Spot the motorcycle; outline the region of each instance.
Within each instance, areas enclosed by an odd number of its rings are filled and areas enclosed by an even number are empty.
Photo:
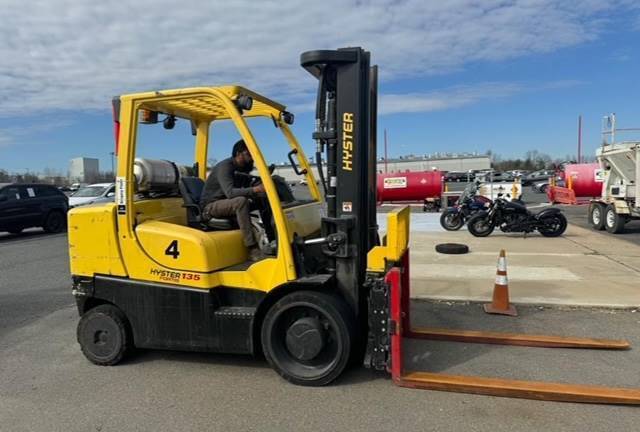
[[[471,217],[467,224],[469,232],[476,237],[485,237],[489,235],[494,231],[495,227],[499,227],[502,232],[523,232],[526,234],[537,230],[542,236],[549,237],[557,237],[563,234],[567,227],[568,221],[558,208],[547,208],[536,214],[531,213],[522,202],[517,200],[511,201],[502,198],[500,194],[496,200],[491,204],[487,210],[481,210]]]
[[[440,224],[445,230],[452,231],[459,230],[472,215],[490,205],[491,200],[482,196],[476,195],[478,188],[478,183],[470,183],[465,189],[453,207],[450,207],[444,210],[440,218]]]

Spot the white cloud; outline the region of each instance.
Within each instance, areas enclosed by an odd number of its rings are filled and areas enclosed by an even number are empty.
[[[132,91],[208,84],[241,83],[295,106],[305,106],[312,97],[315,83],[299,66],[299,54],[305,50],[360,45],[371,51],[375,62],[381,66],[381,80],[388,81],[441,73],[461,68],[469,62],[496,61],[534,53],[544,53],[596,39],[608,13],[625,4],[586,0],[567,2],[549,0],[450,0],[446,1],[394,0],[300,2],[264,1],[136,1],[4,0],[0,12],[0,116],[20,116],[40,111],[109,109],[109,100],[113,95]],[[472,94],[457,94],[461,101],[478,98]]]
[[[456,86],[423,93],[389,94],[380,95],[379,104],[379,114],[411,113],[439,111],[463,107],[482,101],[494,100],[511,96],[519,93],[570,87],[583,84],[581,81],[565,80],[539,84],[511,82],[487,82],[469,85]]]
[[[0,128],[0,148],[6,147],[25,140],[26,138],[35,134],[52,131],[64,127],[71,125],[73,122],[68,118],[67,118],[53,116],[43,120],[40,120],[36,123],[25,126],[15,126]]]
[[[480,100],[495,99],[512,95],[523,90],[521,85],[512,83],[482,83],[474,86],[457,86],[431,92],[423,93],[393,94],[385,94],[380,96],[379,105],[379,114],[385,114],[438,111],[461,107],[475,103]]]

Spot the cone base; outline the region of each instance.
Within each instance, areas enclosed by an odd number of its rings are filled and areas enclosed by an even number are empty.
[[[513,305],[509,305],[507,309],[499,309],[494,307],[493,304],[487,304],[483,305],[484,309],[485,312],[489,314],[497,314],[511,316],[517,316],[518,314],[516,309]]]

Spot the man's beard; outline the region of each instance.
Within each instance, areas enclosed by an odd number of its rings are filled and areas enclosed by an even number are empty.
[[[250,173],[254,168],[254,163],[252,160],[251,162],[247,162],[243,165],[239,171],[246,173]]]

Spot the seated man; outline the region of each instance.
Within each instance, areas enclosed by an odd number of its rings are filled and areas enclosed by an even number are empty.
[[[271,241],[272,235],[271,220],[267,201],[264,197],[265,188],[263,184],[251,187],[246,185],[245,177],[237,176],[236,173],[250,173],[253,169],[253,160],[244,141],[240,140],[234,144],[231,157],[223,160],[214,166],[205,183],[200,200],[204,218],[225,218],[235,216],[243,236],[243,242],[249,250],[249,259],[256,262],[266,257],[260,249],[254,235],[251,224],[250,215],[251,199],[265,208],[260,210],[265,228]]]

